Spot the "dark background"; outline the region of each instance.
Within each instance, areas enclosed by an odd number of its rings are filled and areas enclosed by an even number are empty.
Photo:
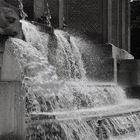
[[[135,59],[140,59],[140,1],[138,0],[133,0],[131,3],[131,52],[130,52],[133,56],[134,54]],[[36,20],[34,19],[33,18],[33,0],[23,0],[24,8],[25,11],[28,15],[28,19],[31,20]],[[58,21],[57,17],[51,16],[54,18],[50,19],[53,21],[51,21],[54,27],[57,25],[58,27]],[[95,39],[95,36],[97,36],[97,38],[99,38],[97,34],[95,35],[94,36]],[[51,6],[50,8],[52,12],[55,9],[51,9]],[[96,10],[96,8],[93,9],[95,9],[94,13]],[[50,3],[51,0],[49,0]],[[54,5],[53,8],[55,7]]]
[[[133,54],[136,59],[140,59],[140,1],[136,1],[136,0],[132,2],[131,3],[131,50],[132,56]]]

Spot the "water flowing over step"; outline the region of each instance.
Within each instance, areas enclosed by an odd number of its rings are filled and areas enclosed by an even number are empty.
[[[132,100],[134,101],[129,101],[123,104],[118,106],[102,107],[101,108],[73,111],[60,112],[46,113],[32,113],[31,116],[31,120],[28,120],[28,124],[29,124],[27,129],[28,135],[27,139],[35,139],[39,138],[42,140],[44,138],[60,140],[85,140],[83,139],[90,140],[102,140],[109,139],[113,140],[117,139],[117,138],[122,140],[126,138],[126,137],[131,138],[131,136],[135,138],[137,136],[140,134],[140,126],[139,128],[140,122],[140,102],[137,100]]]
[[[36,140],[86,140],[104,140],[113,137],[117,137],[129,135],[139,135],[140,117],[139,109],[140,102],[136,100],[130,102],[126,97],[125,92],[118,85],[110,83],[98,83],[90,82],[86,76],[87,69],[85,67],[83,58],[81,48],[79,48],[82,44],[76,42],[77,38],[69,35],[69,34],[59,30],[55,30],[53,37],[41,32],[34,26],[27,22],[23,21],[23,31],[25,36],[26,42],[18,39],[11,38],[6,42],[7,50],[18,62],[22,74],[21,78],[23,86],[26,90],[26,96],[27,134],[27,139]],[[112,70],[116,75],[116,60],[111,58],[111,66]],[[90,62],[94,63],[94,57],[86,63]],[[90,49],[84,57],[88,58]],[[97,66],[93,64],[91,69]],[[85,47],[88,44],[84,44]],[[99,70],[102,67],[98,67]],[[97,64],[100,60],[96,62]]]
[[[139,114],[140,112],[140,101],[135,99],[133,100],[128,100],[121,104],[117,105],[110,105],[103,107],[92,108],[69,111],[58,112],[46,113],[45,112],[39,113],[31,113],[31,117],[33,121],[38,120],[38,122],[43,120],[50,121],[48,120],[57,121],[71,120],[82,119],[88,119],[86,120],[95,119],[101,119],[119,117],[135,114]]]

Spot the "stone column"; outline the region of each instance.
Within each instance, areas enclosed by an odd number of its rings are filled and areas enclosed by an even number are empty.
[[[112,0],[113,3],[112,8],[113,9],[112,12],[112,24],[113,28],[112,32],[113,36],[112,43],[118,47],[123,49],[129,52],[130,50],[130,5],[129,7],[130,3],[129,0]]]
[[[112,16],[111,21],[112,19],[112,31],[111,28],[107,31],[110,32],[112,32],[111,35],[112,38],[110,40],[108,36],[108,41],[113,44],[119,48],[123,49],[129,52],[130,50],[130,8],[129,4],[130,4],[129,0],[111,0],[112,2],[112,8],[113,9],[109,10],[109,14],[113,15]],[[110,28],[110,22],[107,23]]]
[[[59,0],[59,28],[62,29],[64,24],[64,0]]]
[[[125,21],[125,26],[126,24],[125,29],[125,36],[126,44],[125,44],[127,48],[125,49],[130,53],[131,50],[130,45],[130,0],[124,0],[126,1],[126,2],[125,6],[126,4],[125,12],[126,13],[125,16],[126,20]]]
[[[107,0],[103,1],[105,0],[101,1],[103,2],[103,12],[102,10],[103,14],[102,12],[103,16],[103,22],[102,20],[103,31],[103,43],[111,43],[112,41],[112,31],[113,27],[112,20],[112,3],[113,5],[112,0]]]

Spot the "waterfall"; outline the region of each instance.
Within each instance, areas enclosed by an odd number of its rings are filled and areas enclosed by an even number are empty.
[[[37,27],[26,21],[21,21],[22,25],[23,32],[26,40],[26,42],[16,39],[12,39],[13,47],[10,47],[15,50],[15,55],[20,62],[23,71],[26,78],[24,79],[30,79],[31,82],[23,82],[30,87],[30,91],[27,96],[28,98],[33,97],[32,102],[30,106],[34,106],[34,100],[37,105],[41,104],[39,108],[42,112],[55,111],[64,111],[68,109],[70,110],[74,110],[86,108],[100,107],[108,105],[113,105],[118,104],[125,101],[126,97],[124,91],[118,86],[114,84],[109,83],[110,86],[108,86],[104,83],[95,85],[95,83],[89,82],[86,78],[86,73],[82,59],[81,53],[79,47],[77,47],[77,38],[63,31],[59,30],[55,30],[54,33],[56,37],[56,41],[57,47],[49,46],[49,43],[51,36],[47,34],[40,32]],[[38,56],[34,56],[32,52],[36,52]],[[20,58],[20,54],[24,53],[24,57]],[[28,51],[29,47],[33,51]],[[49,80],[53,78],[55,80]],[[35,57],[39,60],[33,58]],[[32,92],[32,96],[30,95]]]
[[[64,69],[66,74],[65,74],[68,79],[77,79],[75,78],[85,79],[85,72],[82,60],[81,59],[81,55],[78,48],[76,47],[73,37],[69,36],[70,35],[60,30],[55,30],[54,34],[56,35],[58,45],[57,52],[56,60],[60,61],[58,63],[57,61],[57,66],[59,70],[63,70]],[[62,68],[58,66],[62,66],[63,64],[63,67]]]
[[[99,117],[105,114],[108,115],[111,111],[115,114],[118,110],[123,112],[123,109],[129,110],[130,106],[127,106],[131,103],[132,106],[135,107],[136,100],[130,102],[126,97],[125,93],[122,88],[117,85],[113,83],[98,83],[89,81],[86,77],[86,72],[82,58],[82,54],[78,44],[77,43],[77,38],[63,31],[59,30],[54,31],[53,42],[50,43],[52,36],[46,33],[40,32],[38,28],[25,20],[21,21],[22,25],[23,32],[25,37],[25,41],[15,38],[11,38],[6,42],[6,46],[9,52],[16,58],[19,63],[22,73],[23,77],[22,81],[23,85],[26,90],[26,114],[35,113],[49,113],[49,115],[55,115],[62,114],[62,116],[55,121],[49,121],[47,120],[37,126],[31,126],[35,132],[33,139],[37,139],[38,136],[43,139],[58,140],[101,140],[106,139],[115,140],[115,136],[121,137],[124,133],[126,137],[127,135],[132,133],[132,140],[134,132],[139,134],[140,116],[138,115],[123,116],[119,117],[107,118],[102,121],[95,117],[97,119],[89,120],[83,119],[85,115],[87,118],[98,114]],[[139,101],[136,105],[136,107],[139,106]],[[63,114],[67,117],[63,119]],[[56,46],[51,45],[54,42]],[[64,120],[67,118],[70,118],[69,120]]]

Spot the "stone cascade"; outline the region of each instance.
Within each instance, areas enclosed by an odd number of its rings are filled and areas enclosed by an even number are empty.
[[[133,87],[139,86],[139,61],[134,59],[132,55],[123,50],[124,49],[129,51],[130,47],[129,45],[128,12],[128,1],[122,2],[114,0],[109,0],[105,2],[104,0],[89,1],[83,0],[83,4],[77,8],[77,4],[80,1],[67,0],[66,3],[61,0],[59,2],[59,8],[55,12],[57,13],[56,18],[57,22],[59,17],[59,22],[57,27],[63,28],[63,21],[64,19],[63,14],[65,15],[66,21],[70,29],[80,28],[78,30],[90,37],[96,37],[95,41],[96,45],[87,46],[81,57],[85,66],[87,78],[93,82],[106,82],[106,85],[95,85],[87,83],[89,89],[94,88],[99,89],[101,96],[97,97],[95,93],[95,100],[99,98],[98,102],[102,104],[96,107],[97,102],[93,103],[90,107],[88,106],[91,98],[94,95],[90,92],[91,96],[84,96],[82,99],[78,97],[76,100],[76,105],[70,102],[71,111],[68,103],[66,99],[62,100],[67,102],[61,105],[62,111],[53,109],[43,111],[27,113],[26,122],[25,125],[24,92],[21,83],[23,74],[17,60],[10,53],[3,43],[0,49],[0,64],[1,68],[0,85],[0,125],[0,139],[25,140],[25,134],[27,140],[86,140],[103,140],[108,139],[112,140],[119,139],[124,140],[124,138],[132,139],[140,135],[140,104],[139,100],[127,100],[125,96],[123,100],[116,104],[112,104],[109,106],[104,106],[108,100],[115,103],[114,99],[120,99],[119,95],[119,91],[115,90],[115,95],[111,101],[110,96],[104,94],[108,93],[108,89],[113,87],[110,83],[118,84],[131,93],[133,91]],[[63,41],[63,45],[59,48],[61,49],[60,53],[65,52],[65,56],[73,54],[68,52],[69,48],[69,44],[66,49],[65,46],[70,41],[62,39],[59,34],[59,40]],[[40,67],[34,67],[35,65],[26,70],[28,74],[40,76]],[[51,83],[47,88],[43,82],[49,82],[43,77],[45,80],[40,82],[44,90],[50,90],[50,94],[54,89],[54,85],[58,83]],[[35,10],[39,5],[36,3],[33,7],[37,14],[43,10],[44,5],[38,7],[42,10]],[[93,14],[92,18],[88,17],[85,25],[82,16],[87,17],[92,12]],[[59,101],[61,99],[57,95],[57,89],[55,94],[56,100],[51,102]],[[72,95],[75,91],[76,84],[74,82],[72,89]],[[72,60],[72,64],[77,65],[70,56],[67,60]],[[83,12],[85,8],[85,4],[88,8],[87,13]],[[106,42],[115,44],[117,47],[111,44],[104,45]],[[25,57],[28,51],[25,51],[23,58]],[[34,73],[33,69],[38,71],[38,73]],[[34,89],[37,89],[37,82]],[[81,27],[76,23],[81,23]],[[45,60],[43,64],[47,64]],[[101,103],[102,97],[103,99],[103,103]],[[64,105],[68,104],[68,108]],[[116,8],[116,11],[111,10]],[[52,42],[51,47],[54,47]],[[32,53],[33,57],[36,54]],[[48,68],[49,65],[44,65]],[[104,103],[104,98],[107,99]],[[20,46],[22,49],[22,42]],[[35,38],[31,35],[32,39]],[[64,3],[64,9],[62,8]],[[67,5],[73,5],[70,7]],[[35,76],[35,80],[38,82]],[[75,95],[77,96],[77,90]],[[80,88],[85,86],[82,85]],[[74,22],[76,20],[79,22]],[[45,102],[48,108],[47,103]]]

